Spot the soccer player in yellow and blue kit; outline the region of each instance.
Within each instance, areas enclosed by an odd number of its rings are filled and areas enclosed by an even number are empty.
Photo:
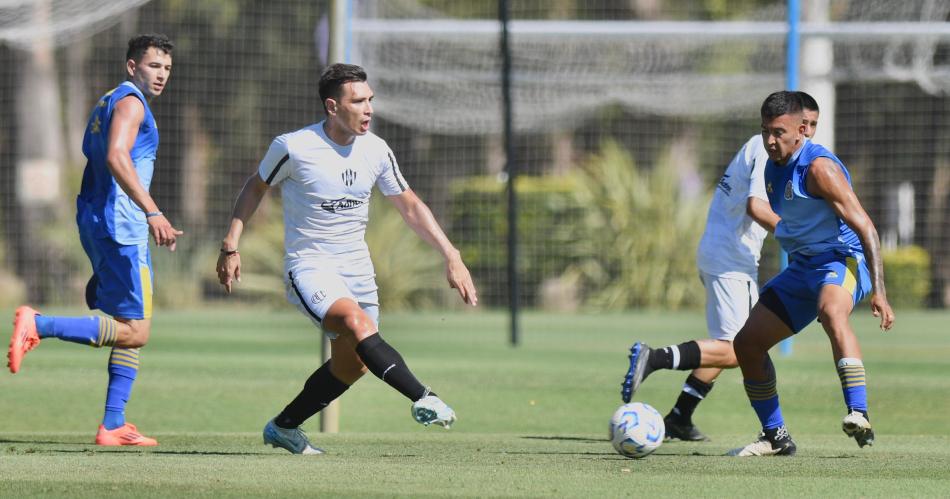
[[[765,174],[766,189],[771,207],[781,217],[774,234],[789,257],[789,266],[767,283],[747,321],[734,340],[734,348],[743,376],[747,395],[762,425],[762,432],[757,440],[729,453],[738,456],[794,455],[796,448],[783,419],[776,388],[776,375],[768,351],[773,345],[800,331],[817,318],[830,337],[838,339],[834,354],[848,412],[841,428],[862,447],[872,444],[874,436],[868,415],[864,368],[859,347],[849,322],[849,316],[855,305],[868,295],[873,316],[880,317],[880,327],[886,331],[893,325],[894,315],[886,296],[879,238],[873,223],[853,191],[849,172],[840,159],[820,145],[805,140],[801,96],[794,92],[780,91],[768,96],[761,107],[762,133],[769,156]]]
[[[165,35],[139,35],[129,41],[126,59],[127,80],[100,98],[89,119],[83,142],[83,151],[88,160],[77,202],[77,222],[81,243],[92,265],[93,274],[86,288],[86,300],[90,309],[98,309],[111,316],[63,317],[44,316],[29,306],[21,306],[16,311],[8,358],[11,372],[18,373],[24,355],[45,338],[54,338],[95,347],[112,346],[108,367],[109,377],[104,416],[95,440],[98,445],[155,446],[157,441],[140,434],[134,425],[125,421],[124,411],[138,370],[140,349],[148,341],[152,311],[152,272],[148,241],[150,232],[157,244],[174,251],[177,237],[183,233],[174,228],[149,194],[159,140],[157,126],[148,102],[161,94],[170,76],[172,43]]]

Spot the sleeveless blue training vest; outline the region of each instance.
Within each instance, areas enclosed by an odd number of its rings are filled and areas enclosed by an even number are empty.
[[[159,139],[157,125],[146,98],[133,83],[126,81],[103,96],[97,103],[89,119],[83,141],[83,152],[87,159],[80,193],[77,200],[78,215],[77,220],[82,225],[91,225],[95,237],[102,238],[109,237],[121,244],[137,244],[147,241],[149,233],[144,213],[120,187],[111,173],[106,162],[108,140],[112,114],[116,104],[123,98],[132,95],[141,100],[146,111],[130,155],[141,184],[148,191],[152,179]]]
[[[785,165],[778,165],[770,159],[767,163],[765,173],[766,188],[771,207],[782,218],[775,231],[776,238],[787,254],[815,255],[832,251],[844,254],[863,253],[863,248],[857,235],[834,211],[824,199],[808,194],[806,181],[810,165],[816,158],[827,157],[839,165],[851,186],[851,176],[840,159],[821,145],[807,141]]]

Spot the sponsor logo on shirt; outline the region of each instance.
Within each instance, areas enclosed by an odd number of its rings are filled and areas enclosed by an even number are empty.
[[[732,187],[728,182],[729,176],[727,173],[721,179],[718,184],[718,188],[722,191],[728,196],[731,195]]]
[[[364,201],[356,199],[340,198],[340,199],[325,201],[321,204],[321,208],[330,213],[335,213],[355,209],[363,205]]]

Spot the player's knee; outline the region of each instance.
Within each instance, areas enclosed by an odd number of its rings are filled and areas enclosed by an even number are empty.
[[[758,349],[757,343],[749,332],[744,327],[737,335],[733,342],[733,357],[737,365],[745,360],[752,359],[756,356]]]
[[[130,337],[125,346],[127,348],[139,348],[144,347],[147,343],[149,339],[149,332],[146,330]]]
[[[832,331],[840,329],[841,325],[847,322],[851,309],[838,304],[827,304],[820,307],[818,317],[821,323],[829,334],[832,334]]]
[[[723,368],[734,368],[738,367],[738,360],[734,349],[731,342],[728,349],[723,349],[721,353],[722,357],[722,364],[721,364]]]
[[[361,340],[375,332],[372,320],[364,313],[359,308],[350,312],[346,313],[342,319],[343,326],[347,334],[352,334],[357,340]]]
[[[140,348],[146,345],[150,336],[150,324],[139,322],[127,322],[128,334],[120,336],[119,340],[118,340],[115,345],[125,348]]]

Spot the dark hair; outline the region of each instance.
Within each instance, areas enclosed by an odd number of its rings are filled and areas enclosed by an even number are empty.
[[[817,102],[812,96],[807,93],[802,91],[797,92],[802,101],[802,105],[803,109],[813,111],[819,112],[820,110]]]
[[[801,115],[803,108],[802,98],[798,92],[790,91],[779,91],[771,94],[766,98],[761,107],[760,112],[763,121],[769,121],[777,117],[787,114],[794,114]]]
[[[126,60],[130,59],[139,62],[150,47],[154,47],[170,55],[174,45],[166,35],[162,34],[141,34],[130,39],[128,43],[128,48],[126,56]]]
[[[321,101],[326,112],[326,99],[331,98],[338,99],[344,84],[350,82],[364,82],[368,79],[365,70],[361,67],[357,65],[337,63],[329,66],[323,73],[320,78],[318,88]]]

